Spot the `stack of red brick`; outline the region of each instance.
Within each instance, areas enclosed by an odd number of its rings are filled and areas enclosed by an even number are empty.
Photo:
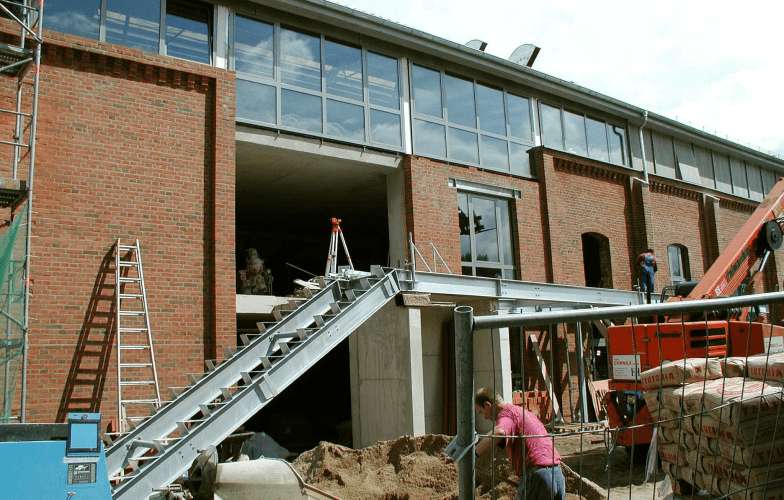
[[[513,404],[523,407],[534,414],[544,423],[550,422],[553,417],[553,407],[551,399],[546,391],[529,391],[524,393],[520,391],[514,391],[512,400]],[[525,403],[523,400],[523,393],[525,396]]]
[[[714,495],[728,495],[735,500],[782,500],[784,496],[784,360],[784,353],[745,358],[709,359],[689,359],[668,363],[642,373],[640,377],[641,384],[646,391],[644,396],[653,419],[658,422],[657,442],[663,470],[669,475],[678,493],[687,493],[690,488],[706,491]]]

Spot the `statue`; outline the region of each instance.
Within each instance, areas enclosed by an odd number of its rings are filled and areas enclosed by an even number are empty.
[[[272,295],[272,287],[273,277],[270,270],[265,268],[264,260],[259,258],[256,248],[250,248],[246,250],[246,270],[240,274],[245,276],[242,280],[244,294],[261,295]]]

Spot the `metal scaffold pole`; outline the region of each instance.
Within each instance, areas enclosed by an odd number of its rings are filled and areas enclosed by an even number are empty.
[[[473,348],[473,308],[468,306],[456,307],[454,312],[455,330],[456,391],[457,421],[457,445],[462,448],[470,447],[474,439],[474,407],[473,403],[474,387]],[[463,455],[459,462],[458,492],[460,500],[474,500],[474,479],[475,457],[473,450]]]

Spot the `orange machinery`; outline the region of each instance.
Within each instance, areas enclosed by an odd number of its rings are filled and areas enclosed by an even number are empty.
[[[753,355],[765,352],[765,338],[784,337],[784,327],[761,323],[764,318],[749,314],[745,309],[659,318],[654,323],[612,326],[608,328],[608,352],[612,368],[609,390],[603,401],[611,428],[619,428],[616,437],[616,444],[626,446],[635,459],[643,458],[652,437],[652,419],[644,401],[638,381],[640,372],[668,362],[690,357],[698,358]],[[782,243],[782,214],[784,210],[784,180],[780,180],[771,191],[699,282],[688,284],[694,288],[677,287],[676,296],[667,300],[690,300],[730,296],[736,294],[745,282],[746,286],[744,293],[753,293],[758,286],[768,258]],[[624,428],[634,425],[634,429]]]

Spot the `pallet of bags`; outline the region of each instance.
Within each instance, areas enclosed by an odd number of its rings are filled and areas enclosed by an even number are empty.
[[[640,386],[646,391],[663,387],[679,386],[694,382],[723,378],[722,362],[718,359],[712,358],[689,358],[681,360],[668,362],[640,373]]]
[[[749,357],[747,364],[748,377],[758,380],[777,382],[784,383],[784,353],[768,354],[763,354]]]

